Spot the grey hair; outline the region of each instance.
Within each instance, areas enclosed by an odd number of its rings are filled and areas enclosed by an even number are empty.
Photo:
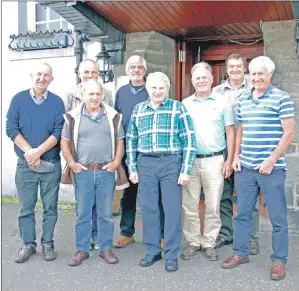
[[[260,56],[251,60],[251,62],[249,64],[249,70],[250,72],[252,68],[255,64],[256,65],[260,67],[264,67],[269,73],[273,73],[275,69],[275,65],[273,61],[268,57],[264,56]]]
[[[89,85],[93,84],[98,86],[101,92],[103,92],[103,87],[101,83],[102,82],[100,82],[96,80],[89,79],[88,81],[82,83],[82,92],[85,93],[86,89]]]
[[[148,89],[150,85],[154,80],[155,79],[157,79],[161,81],[166,84],[166,85],[169,91],[170,87],[170,81],[168,77],[164,73],[160,72],[153,72],[155,73],[150,73],[147,78],[146,83],[146,89]]]
[[[129,70],[129,66],[130,68],[131,63],[139,61],[141,61],[142,64],[146,72],[147,68],[147,66],[146,62],[144,58],[138,55],[134,55],[130,57],[129,58],[126,63],[125,70],[127,73]]]
[[[212,72],[212,68],[208,63],[203,61],[204,62],[200,62],[194,65],[191,70],[191,76],[192,76],[194,72],[198,69],[203,69],[207,71],[211,76],[211,77],[213,76]]]
[[[83,69],[85,65],[85,64],[89,63],[93,65],[97,68],[97,71],[99,71],[99,67],[97,62],[91,59],[86,59],[82,61],[79,66],[79,71],[80,73]]]

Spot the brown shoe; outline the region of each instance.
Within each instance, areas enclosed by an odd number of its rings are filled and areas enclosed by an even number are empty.
[[[164,239],[161,239],[160,242],[160,246],[163,251],[164,248]]]
[[[272,266],[270,272],[270,279],[278,281],[279,280],[281,280],[285,278],[286,272],[285,264],[279,261],[276,261],[272,263]]]
[[[81,251],[77,251],[74,256],[70,259],[68,265],[71,266],[77,266],[81,264],[82,264],[83,260],[87,259],[88,257],[89,259],[89,253]]]
[[[118,248],[123,248],[127,246],[129,244],[135,242],[134,236],[129,237],[121,236],[119,240],[113,243],[113,247]]]
[[[104,259],[106,263],[111,264],[113,264],[118,263],[118,259],[114,253],[113,254],[112,250],[107,250],[103,251],[100,251],[99,256]]]
[[[221,267],[225,269],[229,269],[234,268],[241,264],[248,263],[249,261],[249,259],[247,258],[243,258],[236,255],[233,255],[227,259],[222,263]]]

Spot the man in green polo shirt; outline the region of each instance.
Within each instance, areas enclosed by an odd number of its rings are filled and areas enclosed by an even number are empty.
[[[193,165],[190,177],[190,183],[183,188],[183,210],[184,216],[183,229],[186,240],[189,245],[185,251],[181,254],[181,259],[191,259],[196,253],[202,249],[206,257],[212,261],[218,260],[219,256],[215,249],[216,241],[221,225],[220,212],[220,202],[223,190],[224,180],[232,174],[232,170],[231,166],[233,157],[234,138],[235,134],[234,129],[234,120],[232,108],[225,99],[218,95],[213,93],[211,88],[213,81],[212,70],[209,64],[202,62],[195,65],[191,71],[191,80],[196,92],[182,101],[191,117],[194,128],[196,140],[197,150],[196,158]],[[198,213],[198,207],[201,189],[202,187],[205,194],[205,199],[206,209],[204,223],[204,231],[202,236],[200,232],[200,221]],[[224,152],[227,147],[228,154],[227,159],[224,158]]]

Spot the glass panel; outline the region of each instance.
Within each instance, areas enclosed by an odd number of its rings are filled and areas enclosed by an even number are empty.
[[[37,32],[41,31],[45,31],[47,29],[46,24],[36,24],[36,30]]]
[[[62,23],[62,29],[64,30],[68,30],[68,22],[64,21]]]
[[[220,73],[219,75],[219,79],[220,83],[221,83],[225,82],[228,78],[228,77],[227,73]]]
[[[60,15],[53,10],[54,9],[49,8],[50,10],[50,20],[60,19]]]
[[[104,66],[104,60],[102,59],[98,59],[98,62],[99,70],[102,71],[105,69]]]
[[[45,21],[46,21],[46,15],[47,9],[43,8],[45,7],[39,4],[36,4],[36,22]]]
[[[56,31],[60,29],[60,23],[62,22],[59,21],[57,22],[49,23],[49,31],[51,31],[56,30]]]

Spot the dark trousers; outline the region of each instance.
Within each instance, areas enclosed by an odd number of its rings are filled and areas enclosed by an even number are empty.
[[[161,190],[161,198],[165,216],[165,243],[164,252],[166,259],[176,259],[180,246],[182,235],[182,187],[177,182],[179,177],[182,164],[182,155],[170,155],[161,157],[157,157],[138,155],[137,166],[139,178],[139,196],[142,216],[143,228],[143,242],[148,254],[152,255],[156,255],[161,252],[160,241],[161,236],[160,217],[160,212],[158,204],[159,198],[159,187]]]
[[[130,237],[134,235],[135,231],[135,225],[136,205],[138,189],[138,184],[132,184],[130,181],[130,187],[125,189],[123,193],[123,196],[121,200],[121,218],[120,223],[121,235],[126,237]],[[161,238],[164,238],[164,213],[161,198],[161,193],[159,196],[160,224],[161,230]],[[123,165],[128,178],[129,176],[128,169],[125,163],[125,157],[123,160]]]
[[[249,169],[242,167],[241,172],[235,172],[235,182],[238,199],[238,214],[234,220],[234,237],[233,250],[236,255],[245,258],[249,256],[249,247],[248,242],[250,238],[250,234],[252,229],[252,220],[253,212],[258,196],[258,188],[260,187],[265,199],[268,210],[271,223],[273,228],[272,235],[272,245],[273,253],[270,257],[272,261],[280,261],[285,264],[287,262],[288,250],[288,233],[287,210],[286,197],[284,187],[286,174],[284,169],[274,169],[270,175],[263,175],[254,170]]]

